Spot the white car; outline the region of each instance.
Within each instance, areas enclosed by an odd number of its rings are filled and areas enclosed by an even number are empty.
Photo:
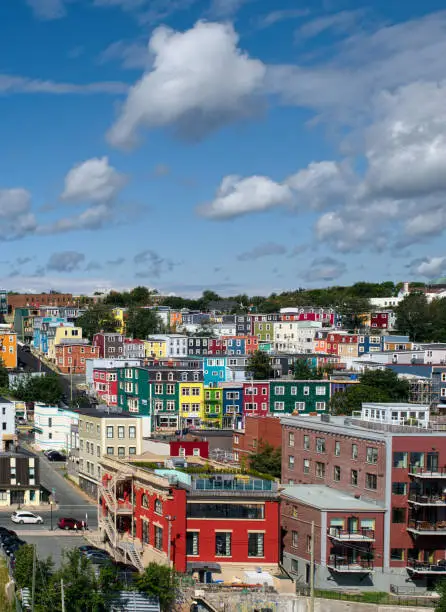
[[[13,512],[11,516],[11,520],[15,523],[24,524],[24,523],[33,524],[42,524],[43,520],[41,516],[35,514],[28,511],[16,511],[18,512]]]

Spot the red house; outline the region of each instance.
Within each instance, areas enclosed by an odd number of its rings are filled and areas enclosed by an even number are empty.
[[[91,346],[87,340],[77,339],[78,340],[71,339],[62,339],[60,344],[55,346],[55,354],[56,364],[59,371],[64,374],[85,374],[86,370],[86,359],[91,359],[99,357],[99,347]]]
[[[201,457],[207,459],[209,456],[209,441],[197,440],[192,441],[188,440],[179,440],[175,441],[170,441],[170,457]]]
[[[245,571],[255,571],[260,564],[265,571],[276,572],[279,559],[279,500],[277,483],[264,479],[225,473],[189,474],[171,469],[155,470],[138,466],[108,457],[101,459],[102,473],[102,486],[98,488],[103,512],[98,526],[105,537],[112,552],[125,553],[140,570],[151,561],[170,562],[179,571],[198,575],[203,583],[211,578],[233,581],[235,577],[243,582]]]
[[[103,400],[108,405],[113,406],[117,406],[118,387],[117,374],[117,370],[108,368],[93,368],[93,387],[97,396]]]
[[[264,415],[265,417],[268,413],[269,405],[269,381],[252,381],[252,382],[243,382],[243,412],[244,416],[251,414]]]
[[[376,312],[371,314],[371,328],[378,329],[388,329],[389,325],[389,312]]]
[[[225,355],[226,353],[226,346],[225,341],[221,338],[211,338],[208,342],[208,355]]]

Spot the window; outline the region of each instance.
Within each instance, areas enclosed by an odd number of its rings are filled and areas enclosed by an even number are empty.
[[[405,508],[393,507],[392,510],[392,523],[397,523],[401,524],[406,522],[406,510]]]
[[[303,394],[306,396],[308,396],[310,393],[310,387],[306,386],[304,386],[303,390]]]
[[[163,385],[157,384],[155,386],[155,394],[162,394],[163,392]]]
[[[288,435],[288,446],[293,447],[294,447],[295,439],[295,435],[293,432],[289,432]]]
[[[293,505],[291,514],[293,518],[298,518],[298,507]]]
[[[310,535],[307,535],[306,540],[306,552],[311,552],[312,543],[312,539]]]
[[[142,497],[141,503],[142,507],[147,508],[148,510],[149,506],[149,502],[148,498],[146,494],[143,494]]]
[[[155,513],[159,514],[161,515],[163,510],[162,503],[160,499],[156,499],[155,501],[154,508]]]
[[[305,411],[306,407],[306,403],[304,402],[295,402],[295,410],[300,411]]]
[[[295,574],[298,574],[299,572],[298,560],[294,559],[291,559],[291,572]]]
[[[316,402],[315,405],[316,411],[324,411],[326,406],[326,403],[324,402]]]
[[[52,418],[50,418],[52,417],[48,418],[48,427],[51,428],[52,426]]]
[[[97,457],[100,457],[101,451],[100,447],[101,446],[97,445],[96,454],[97,452]]]
[[[136,437],[136,426],[129,426],[129,438],[131,439],[135,439]]]
[[[358,445],[356,444],[352,444],[352,459],[356,460],[357,458],[358,460]]]
[[[407,493],[407,483],[403,482],[393,482],[392,485],[392,494],[397,495],[406,495]]]
[[[374,447],[367,447],[366,450],[366,462],[372,464],[376,464],[378,460],[378,449]]]
[[[393,467],[396,468],[407,468],[407,464],[408,454],[407,452],[394,452],[393,455]]]
[[[295,548],[299,547],[298,546],[298,532],[294,530],[293,530],[291,534],[291,546]]]
[[[112,426],[107,426],[106,430],[107,438],[113,438],[114,436],[114,427]]]
[[[284,395],[285,393],[285,387],[283,386],[277,386],[276,385],[275,390],[276,395]]]
[[[283,401],[275,401],[274,404],[274,409],[276,410],[280,410],[280,411],[284,410],[284,408],[285,406]]]
[[[339,441],[335,441],[335,456],[340,456],[341,452],[341,445]]]
[[[391,560],[396,561],[404,561],[405,557],[405,550],[401,548],[391,548],[391,552],[390,556]]]
[[[231,542],[232,536],[231,532],[217,532],[215,535],[215,552],[216,556],[229,557],[231,556]]]
[[[366,489],[375,490],[377,489],[377,476],[376,474],[366,473],[365,486]]]
[[[248,557],[264,557],[264,533],[248,533]]]
[[[186,535],[186,554],[190,556],[199,556],[199,532],[195,531],[188,531]]]
[[[358,486],[358,471],[353,469],[351,471],[351,485],[354,486]]]
[[[118,439],[124,439],[125,435],[125,427],[123,426],[118,426]]]
[[[154,547],[159,550],[163,550],[163,531],[162,527],[155,525],[155,531],[154,535],[155,535]]]
[[[142,525],[142,540],[143,544],[147,544],[148,545],[150,541],[150,537],[149,534],[150,532],[149,527],[149,523],[146,519],[141,521]]]
[[[326,393],[326,387],[324,386],[316,386],[316,395],[325,395]]]
[[[118,456],[120,457],[124,457],[125,455],[125,447],[120,446],[119,448],[118,446]]]
[[[410,455],[410,466],[412,467],[423,468],[424,466],[424,453],[420,452],[411,452]]]
[[[334,481],[335,481],[339,482],[341,479],[341,470],[340,466],[334,466],[334,470],[333,477]]]
[[[316,462],[316,477],[319,478],[325,478],[325,463],[321,462]]]
[[[325,439],[323,438],[316,438],[316,452],[320,453],[324,453],[326,452],[326,448]]]
[[[295,464],[295,457],[290,455],[288,459],[288,467],[289,469],[293,469]]]
[[[303,440],[303,446],[304,450],[309,450],[310,448],[310,440],[309,435],[304,435]]]
[[[304,473],[308,474],[310,471],[310,460],[308,459],[304,459],[303,462],[303,473]]]
[[[187,503],[187,517],[192,518],[198,518],[235,519],[265,519],[265,510],[263,504],[247,504],[231,503],[227,504],[223,503]]]

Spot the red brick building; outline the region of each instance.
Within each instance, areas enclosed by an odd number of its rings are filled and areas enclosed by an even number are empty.
[[[141,569],[151,561],[165,562],[170,560],[178,571],[198,574],[202,581],[211,577],[233,581],[235,576],[243,581],[245,571],[255,571],[260,564],[265,571],[276,572],[279,559],[279,502],[277,484],[268,480],[233,474],[189,474],[172,469],[153,470],[107,457],[102,457],[102,486],[99,490],[102,510],[98,527],[105,536],[110,548],[118,558],[125,552],[132,563]]]
[[[272,416],[264,416],[250,415],[245,418],[245,430],[238,430],[233,433],[233,452],[235,461],[240,461],[257,452],[261,441],[265,442],[276,448],[281,447],[282,443],[282,429],[280,419]]]
[[[56,364],[60,372],[64,374],[85,374],[86,368],[86,359],[99,358],[99,351],[98,347],[90,345],[87,340],[77,339],[78,340],[67,339],[61,341],[61,343],[55,346]]]
[[[282,497],[282,513],[288,517],[283,523],[283,561],[286,568],[299,576],[299,580],[306,580],[308,555],[299,542],[301,536],[308,537],[308,526],[314,521],[319,542],[316,552],[316,584],[322,588],[354,586],[363,589],[390,590],[392,585],[396,587],[413,587],[422,590],[432,586],[435,580],[446,575],[446,466],[446,432],[429,423],[429,407],[412,404],[363,404],[362,412],[352,417],[282,417],[282,481],[289,484]],[[317,495],[309,496],[307,484],[317,488]],[[364,535],[364,530],[373,530],[373,537]],[[306,521],[297,526],[303,512]],[[337,529],[342,537],[332,536]],[[290,531],[297,531],[297,535],[290,535]]]
[[[73,306],[75,302],[72,294],[50,293],[34,294],[8,294],[8,307],[13,310],[17,308],[23,308],[29,306],[36,308],[42,306]]]
[[[108,405],[113,406],[117,406],[118,399],[118,391],[117,370],[116,369],[105,368],[93,368],[93,388],[97,396],[101,399]]]

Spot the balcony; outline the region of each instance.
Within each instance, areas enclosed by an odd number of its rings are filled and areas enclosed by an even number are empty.
[[[412,465],[409,465],[409,476],[425,479],[439,479],[446,478],[446,467],[442,468],[438,467],[432,470]]]
[[[407,531],[416,535],[428,535],[426,536],[435,535],[446,535],[446,521],[441,521],[435,522],[425,521],[409,520]]]
[[[190,487],[190,495],[202,495],[206,493],[211,493],[214,495],[224,496],[233,495],[242,496],[244,495],[253,496],[276,497],[278,490],[278,486],[276,482],[259,478],[246,477],[235,478],[220,476],[205,478],[193,478]]]
[[[408,560],[406,568],[407,571],[413,574],[434,575],[446,575],[446,562],[441,561],[436,564],[432,564],[427,562],[424,562]]]
[[[369,559],[358,559],[355,561],[349,557],[343,556],[331,555],[327,568],[335,572],[342,573],[373,573],[374,569],[373,564],[373,560]]]
[[[370,529],[366,529],[354,530],[350,531],[339,528],[334,527],[330,527],[328,533],[328,537],[333,540],[340,541],[350,541],[371,542],[375,542],[375,534],[374,530]]]
[[[446,497],[441,494],[433,494],[429,495],[419,494],[410,494],[408,500],[410,504],[421,506],[446,506]]]

